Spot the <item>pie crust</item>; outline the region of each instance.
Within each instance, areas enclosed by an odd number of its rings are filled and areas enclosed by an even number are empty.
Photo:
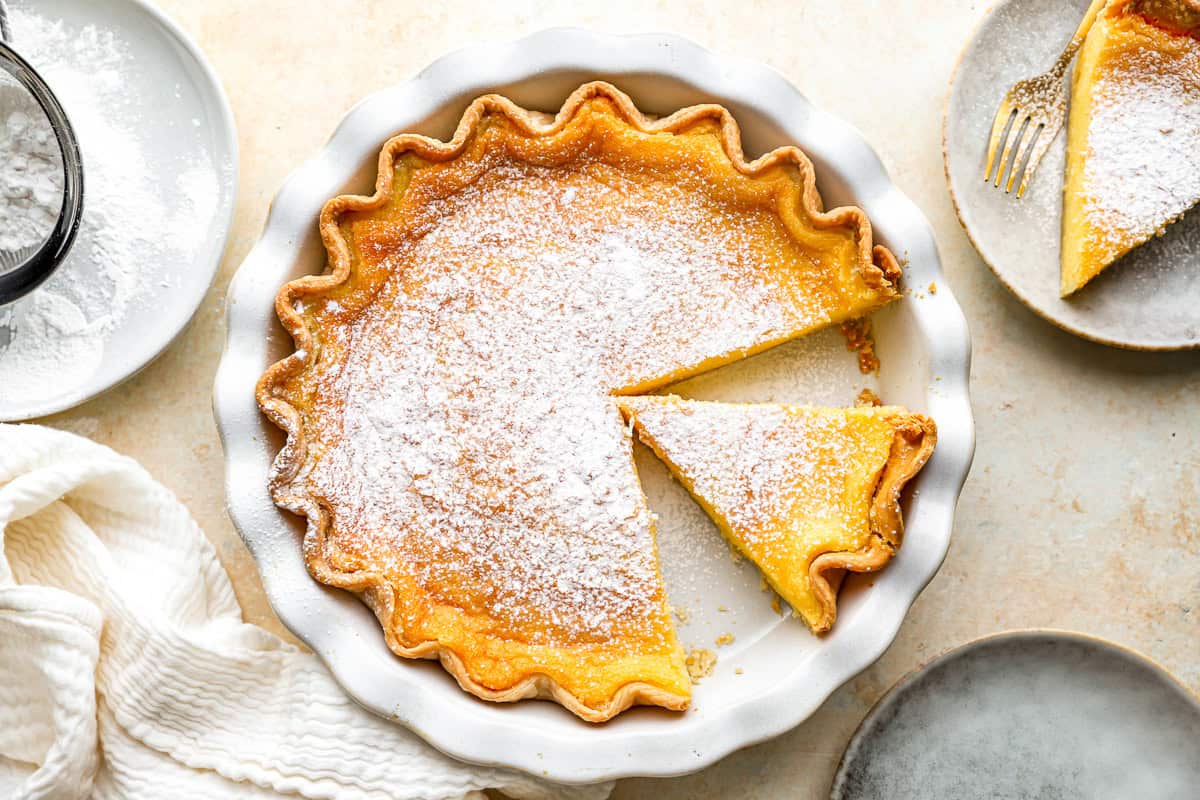
[[[604,82],[576,89],[555,117],[527,110],[496,94],[472,101],[449,142],[403,133],[384,144],[373,196],[336,196],[322,210],[319,228],[330,259],[328,273],[299,278],[280,289],[275,309],[298,349],[262,375],[255,394],[264,413],[288,434],[270,482],[276,504],[308,518],[303,550],[309,571],[320,582],[357,592],[379,618],[389,647],[403,658],[437,658],[466,691],[491,702],[549,697],[589,722],[605,721],[634,703],[684,709],[691,692],[682,649],[675,637],[655,554],[653,521],[632,465],[632,440],[612,396],[648,391],[829,325],[862,316],[897,298],[898,265],[890,252],[873,244],[867,216],[856,207],[824,211],[807,157],[792,146],[746,161],[735,121],[721,106],[701,104],[656,120],[639,112],[627,96]]]

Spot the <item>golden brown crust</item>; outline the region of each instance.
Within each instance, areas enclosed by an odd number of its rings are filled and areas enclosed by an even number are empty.
[[[1120,0],[1110,3],[1109,10],[1112,14],[1120,13],[1127,8],[1131,11],[1141,15],[1153,24],[1172,32],[1200,37],[1200,0]]]
[[[413,647],[405,647],[396,636],[397,624],[392,618],[395,596],[393,587],[380,579],[373,578],[362,582],[347,580],[348,573],[341,573],[331,569],[322,557],[315,566],[311,553],[306,547],[306,562],[311,570],[325,568],[321,573],[313,571],[314,576],[323,582],[357,592],[380,620],[388,647],[397,655],[408,658],[437,659],[445,670],[450,673],[464,690],[484,700],[495,702],[513,702],[524,699],[545,698],[551,699],[588,722],[605,722],[633,705],[653,705],[676,711],[686,710],[691,697],[672,693],[650,683],[632,682],[621,686],[604,706],[595,707],[584,704],[573,694],[548,676],[534,675],[505,690],[493,690],[473,680],[458,654],[432,640]]]
[[[351,252],[338,224],[343,213],[377,210],[391,199],[396,160],[409,153],[431,162],[446,162],[461,155],[487,114],[504,114],[524,135],[550,136],[564,128],[588,100],[599,96],[610,100],[624,121],[644,133],[677,133],[709,118],[719,122],[723,149],[737,171],[752,177],[775,165],[792,164],[801,174],[801,208],[818,228],[852,227],[856,232],[860,273],[867,285],[894,300],[901,271],[897,260],[885,247],[873,244],[871,225],[864,211],[856,207],[843,207],[824,212],[810,160],[796,147],[781,147],[749,162],[744,158],[738,125],[727,109],[715,104],[696,105],[656,120],[641,113],[628,96],[605,82],[592,82],[576,89],[553,117],[523,109],[501,95],[486,95],[471,102],[448,143],[413,133],[396,135],[386,143],[379,154],[377,180],[373,196],[344,195],[328,200],[320,215],[320,232],[330,260],[327,273],[302,277],[282,286],[276,298],[276,314],[295,342],[296,352],[269,367],[256,386],[256,399],[264,414],[287,434],[287,441],[275,459],[271,488],[275,503],[307,518],[304,552],[309,572],[320,582],[358,593],[380,619],[390,650],[405,658],[437,658],[465,690],[483,699],[504,702],[533,697],[550,697],[587,721],[603,722],[633,704],[650,704],[678,710],[686,708],[689,698],[640,681],[626,684],[601,709],[584,705],[571,693],[545,675],[534,675],[503,691],[492,690],[473,681],[457,654],[432,641],[405,648],[396,634],[394,590],[381,574],[368,570],[348,572],[337,569],[327,557],[325,546],[330,518],[319,502],[291,485],[306,461],[307,441],[299,411],[282,397],[281,385],[311,364],[317,343],[294,304],[299,300],[335,289],[350,278]]]
[[[813,593],[823,608],[822,618],[810,627],[817,633],[827,632],[836,620],[837,606],[837,591],[845,572],[872,572],[883,568],[891,559],[900,545],[903,531],[903,521],[899,501],[901,490],[920,470],[933,452],[936,442],[936,427],[932,420],[920,414],[904,414],[896,432],[888,459],[881,473],[871,503],[871,541],[866,547],[854,552],[826,552],[813,560],[809,570]]]

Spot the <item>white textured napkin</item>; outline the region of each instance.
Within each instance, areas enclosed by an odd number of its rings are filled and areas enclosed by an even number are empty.
[[[80,437],[35,425],[0,425],[0,796],[7,798],[130,798],[218,800],[222,798],[380,798],[424,800],[481,796],[480,789],[497,788],[516,798],[603,799],[611,786],[567,787],[551,785],[514,772],[465,765],[441,755],[406,730],[361,710],[341,692],[318,659],[241,620],[240,607],[212,547],[180,502],[133,461]]]

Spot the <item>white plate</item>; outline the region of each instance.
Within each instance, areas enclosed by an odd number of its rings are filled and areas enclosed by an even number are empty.
[[[186,194],[164,190],[163,216],[189,215],[195,227],[187,245],[174,248],[169,259],[159,255],[151,275],[129,301],[107,338],[95,369],[86,375],[47,375],[44,384],[17,399],[0,391],[0,420],[15,421],[43,416],[75,406],[129,378],[157,357],[187,324],[199,306],[216,273],[232,221],[237,183],[237,143],[232,113],[216,75],[191,39],[161,12],[142,0],[18,0],[9,4],[13,10],[26,10],[51,20],[61,20],[68,33],[92,24],[114,33],[121,48],[128,54],[130,68],[120,76],[126,93],[121,105],[112,109],[125,127],[133,126],[148,169],[170,187],[190,168],[203,171],[189,175],[193,182],[206,181],[216,187],[217,195],[203,214]],[[64,267],[92,268],[80,239]],[[85,156],[85,219],[90,196],[88,192],[88,142],[81,141]],[[20,28],[14,30],[14,47],[21,52]],[[197,153],[209,153],[210,165],[196,159]],[[0,352],[0,383],[4,376],[4,359]],[[149,237],[164,235],[164,231],[146,231]]]
[[[443,58],[406,84],[373,95],[349,113],[325,149],[290,178],[276,198],[264,235],[241,267],[229,292],[227,348],[216,379],[215,408],[225,447],[229,511],[258,563],[269,598],[282,621],[321,656],[348,692],[365,706],[404,723],[443,751],[465,760],[513,767],[560,781],[585,782],[635,775],[675,775],[700,769],[738,748],[781,733],[808,717],[833,690],[878,658],[893,639],[910,604],[938,569],[949,543],[954,507],[973,452],[973,426],[968,398],[969,339],[963,317],[943,279],[934,240],[924,216],[890,182],[878,159],[853,128],[811,106],[783,77],[758,64],[718,57],[683,39],[660,35],[623,37],[559,28],[510,43],[477,46]],[[551,703],[488,704],[466,695],[436,663],[401,661],[387,650],[376,620],[353,595],[320,586],[308,576],[300,556],[301,520],[274,508],[267,490],[267,472],[282,435],[258,413],[253,394],[255,380],[268,365],[293,349],[273,312],[273,299],[281,283],[321,270],[326,260],[315,222],[323,201],[339,193],[371,191],[379,146],[393,133],[412,130],[446,138],[471,98],[490,91],[502,92],[527,107],[555,110],[577,84],[607,78],[629,93],[643,110],[662,114],[703,100],[725,104],[741,122],[748,153],[796,142],[813,158],[828,206],[857,201],[869,211],[879,239],[908,260],[908,284],[922,291],[877,315],[879,353],[884,364],[877,387],[884,398],[932,414],[939,426],[939,445],[907,504],[908,536],[900,555],[880,576],[851,583],[842,599],[840,618],[832,634],[817,640],[799,621],[774,615],[751,567],[734,565],[714,528],[643,450],[638,462],[652,507],[659,514],[661,557],[671,601],[692,611],[692,622],[679,630],[685,645],[710,646],[720,632],[735,632],[736,644],[722,649],[716,672],[696,687],[693,709],[683,714],[636,708],[601,726],[588,725]],[[836,332],[826,332],[689,382],[685,388],[697,396],[849,403],[865,382]]]
[[[1146,350],[1170,350],[1200,347],[1200,294],[1194,277],[1200,268],[1200,210],[1195,210],[1167,228],[1164,234],[1130,253],[1068,299],[1059,297],[1061,207],[1067,131],[1061,131],[1041,163],[1025,195],[1019,200],[984,182],[983,175],[989,133],[998,103],[1013,82],[1048,70],[1069,40],[1088,5],[1088,0],[1011,0],[1000,4],[983,20],[961,57],[948,93],[944,130],[945,171],[959,219],[981,257],[1004,284],[1034,312],[1074,334],[1109,345]]]
[[[882,800],[917,797],[939,800],[980,797],[1008,800],[1051,797],[1065,800],[1192,799],[1200,785],[1200,701],[1160,666],[1121,645],[1079,634],[1054,631],[1020,631],[983,638],[950,652],[898,683],[872,710],[850,741],[834,781],[832,800]]]

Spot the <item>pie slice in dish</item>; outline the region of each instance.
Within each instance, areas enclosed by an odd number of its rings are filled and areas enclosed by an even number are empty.
[[[391,649],[401,657],[437,658],[468,692],[492,701],[550,697],[588,721],[606,720],[635,702],[684,709],[692,691],[657,564],[654,526],[632,462],[632,440],[611,395],[652,389],[820,328],[864,315],[897,297],[898,264],[887,250],[874,246],[867,217],[855,207],[823,212],[808,160],[790,146],[746,162],[734,120],[719,105],[696,106],[657,120],[645,117],[614,87],[596,82],[576,90],[555,117],[524,110],[494,94],[472,102],[449,143],[405,133],[386,143],[374,196],[337,196],[324,207],[320,223],[331,271],[288,283],[276,298],[279,316],[298,349],[263,375],[256,396],[263,411],[289,435],[271,484],[276,503],[307,516],[306,563],[318,581],[357,592],[376,613]]]
[[[623,397],[617,402],[643,442],[653,450],[705,510],[729,542],[759,567],[767,581],[817,633],[828,631],[836,618],[836,595],[845,571],[868,572],[880,569],[889,561],[901,543],[902,519],[898,499],[903,486],[921,469],[934,448],[937,432],[932,420],[898,407],[817,408],[777,404],[738,404],[685,400],[675,396]]]
[[[1120,257],[1153,237],[1200,201],[1200,0],[1112,0],[1098,17],[1078,56],[1068,124],[1068,148],[1063,210],[1061,295],[1073,294]]]

